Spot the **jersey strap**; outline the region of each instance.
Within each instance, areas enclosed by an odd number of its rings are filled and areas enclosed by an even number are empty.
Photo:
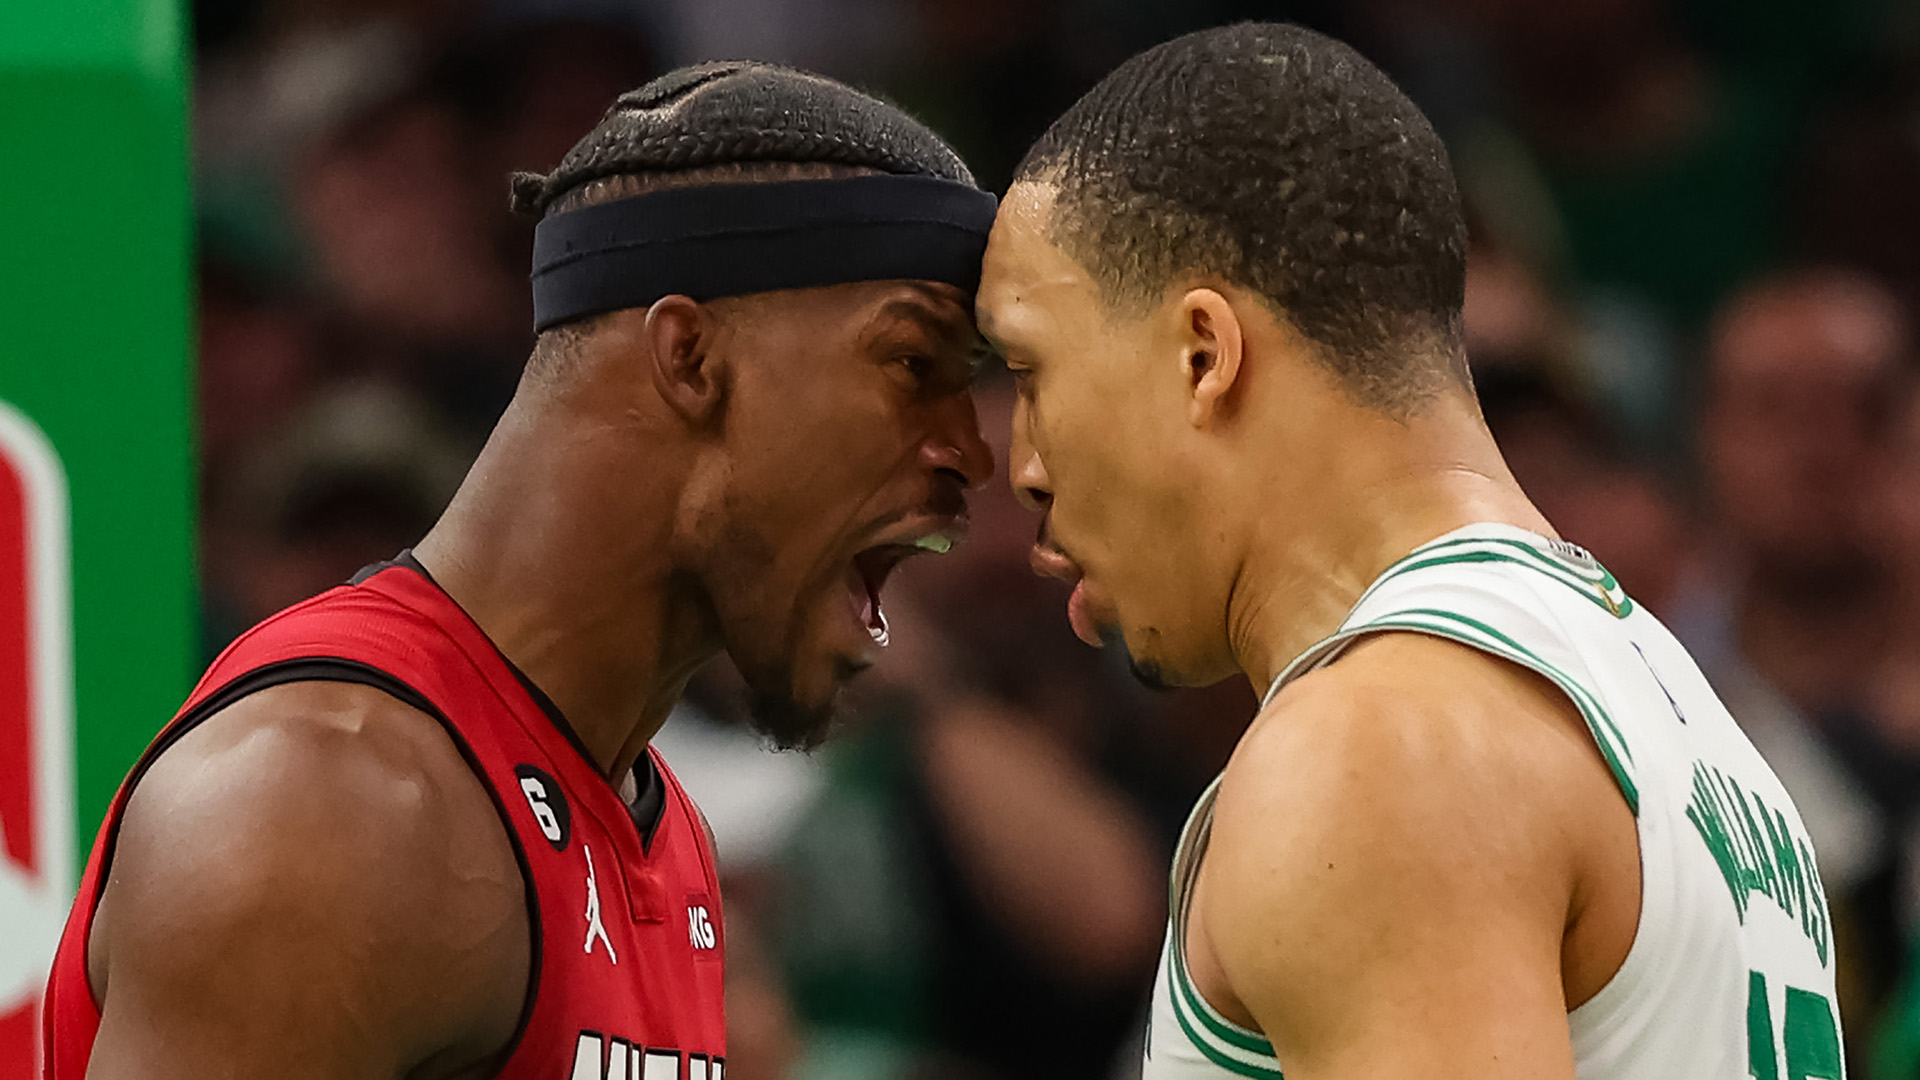
[[[1562,585],[1617,618],[1629,617],[1635,606],[1611,573],[1584,549],[1573,544],[1498,525],[1480,525],[1462,529],[1417,548],[1382,574],[1354,605],[1359,611],[1380,588],[1409,573],[1434,567],[1485,564],[1507,564],[1530,570]]]
[[[1221,781],[1218,777],[1206,788],[1191,814],[1175,856],[1170,895],[1170,933],[1166,947],[1167,963],[1164,977],[1170,981],[1169,995],[1174,1017],[1187,1040],[1210,1062],[1236,1075],[1257,1080],[1281,1080],[1282,1076],[1271,1043],[1259,1033],[1227,1020],[1206,1001],[1195,986],[1185,964],[1184,951],[1191,894],[1209,840],[1214,807]]]
[[[1340,628],[1295,659],[1274,681],[1262,703],[1263,708],[1291,681],[1336,660],[1356,639],[1386,631],[1422,632],[1463,644],[1531,670],[1552,682],[1576,705],[1631,810],[1638,817],[1640,796],[1633,768],[1632,751],[1620,727],[1591,688],[1592,682],[1575,652],[1546,645],[1567,638],[1557,627],[1523,635],[1537,643],[1533,648],[1519,640],[1511,629],[1541,624],[1543,608],[1524,595],[1525,586],[1570,590],[1617,620],[1629,618],[1637,608],[1609,572],[1581,548],[1507,526],[1484,524],[1458,530],[1416,549],[1381,575],[1364,593]],[[1441,568],[1511,575],[1522,590],[1516,597],[1512,586],[1463,588],[1455,576],[1435,577],[1432,572]]]
[[[725,1062],[723,990],[725,935],[716,867],[697,810],[654,749],[647,750],[652,809],[635,816],[553,706],[417,563],[380,566],[343,586],[271,617],[243,635],[216,660],[179,714],[116,795],[95,845],[52,970],[45,1002],[46,1080],[77,1080],[84,1075],[101,1017],[87,977],[86,958],[94,906],[105,888],[116,831],[129,795],[147,765],[194,724],[249,694],[280,683],[319,680],[369,685],[437,720],[491,800],[514,854],[526,892],[530,978],[517,1029],[497,1059],[472,1071],[501,1080],[659,1080],[721,1080]]]
[[[1295,679],[1339,660],[1354,643],[1381,632],[1428,633],[1520,666],[1548,680],[1574,704],[1633,815],[1640,866],[1638,922],[1629,952],[1603,988],[1567,1013],[1573,1071],[1584,1080],[1686,1077],[1690,1080],[1845,1078],[1830,928],[1810,838],[1790,796],[1683,646],[1652,614],[1632,602],[1606,570],[1579,548],[1506,525],[1476,524],[1438,538],[1395,563],[1367,590],[1335,631],[1289,663],[1268,692],[1267,704]],[[1203,796],[1184,832],[1174,866],[1171,927],[1154,990],[1144,1080],[1217,1080],[1273,1076],[1277,1061],[1246,1059],[1256,1034],[1226,1023],[1200,999],[1185,963],[1186,907],[1215,814],[1217,784]]]

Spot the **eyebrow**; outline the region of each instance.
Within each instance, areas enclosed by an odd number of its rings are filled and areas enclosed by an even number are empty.
[[[970,318],[963,317],[957,320],[941,314],[927,301],[918,297],[900,296],[887,301],[876,314],[881,317],[901,318],[916,323],[931,336],[943,343],[965,343],[970,351],[977,352],[981,349],[983,340]]]
[[[943,316],[930,302],[917,295],[899,296],[884,303],[876,314],[876,318],[902,318],[917,324],[926,332],[943,344],[952,344],[964,340],[970,381],[978,377],[987,366],[1003,359],[998,348],[980,333],[974,319],[966,318],[956,321]]]

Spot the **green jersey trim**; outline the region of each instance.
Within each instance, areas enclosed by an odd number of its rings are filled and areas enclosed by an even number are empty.
[[[1211,1062],[1238,1075],[1256,1080],[1284,1080],[1269,1041],[1221,1017],[1198,993],[1185,969],[1182,944],[1170,939],[1173,1014],[1188,1041]]]
[[[1172,946],[1173,980],[1178,994],[1177,1005],[1183,1004],[1209,1035],[1233,1048],[1271,1058],[1275,1056],[1271,1044],[1258,1033],[1233,1023],[1222,1016],[1198,993],[1185,966],[1183,945],[1176,943]]]
[[[1458,539],[1437,541],[1417,549],[1388,568],[1362,595],[1355,607],[1359,607],[1390,579],[1412,571],[1435,566],[1475,563],[1506,562],[1539,571],[1617,618],[1626,618],[1634,610],[1634,603],[1604,566],[1593,561],[1590,568],[1558,558],[1525,541],[1500,537],[1463,537]]]
[[[1168,985],[1167,1001],[1184,1038],[1210,1062],[1237,1075],[1256,1080],[1283,1080],[1272,1046],[1259,1032],[1238,1025],[1220,1015],[1199,993],[1185,964],[1184,948],[1192,886],[1207,843],[1214,801],[1221,781],[1218,776],[1201,795],[1183,829],[1170,878],[1170,930],[1166,945],[1167,962],[1162,970]]]
[[[1191,1044],[1214,1065],[1251,1080],[1284,1080],[1283,1073],[1277,1067],[1253,1063],[1229,1055],[1209,1042],[1205,1036],[1196,1031],[1187,1014],[1176,997],[1174,1012],[1176,1020]]]
[[[1632,776],[1633,756],[1621,728],[1587,686],[1501,630],[1463,613],[1425,607],[1396,610],[1346,626],[1300,655],[1274,679],[1262,701],[1263,710],[1296,676],[1327,663],[1355,639],[1384,630],[1424,633],[1461,643],[1530,670],[1548,679],[1574,703],[1634,816],[1640,816],[1640,792]],[[1186,1040],[1212,1065],[1249,1080],[1284,1080],[1272,1044],[1258,1033],[1223,1018],[1200,994],[1185,965],[1186,903],[1205,845],[1218,778],[1195,807],[1176,854],[1167,971],[1171,1012]],[[1469,564],[1512,564],[1550,579],[1620,620],[1632,614],[1635,606],[1609,571],[1578,549],[1569,547],[1580,559],[1526,540],[1501,536],[1462,536],[1433,541],[1398,560],[1368,587],[1352,608],[1356,614],[1391,580],[1420,569]]]
[[[1633,758],[1621,731],[1599,701],[1580,683],[1543,658],[1491,626],[1470,617],[1443,610],[1421,608],[1391,613],[1342,630],[1331,642],[1349,640],[1360,635],[1385,630],[1404,630],[1429,633],[1472,646],[1538,672],[1556,684],[1575,703],[1635,817],[1639,814],[1639,791],[1629,771]]]

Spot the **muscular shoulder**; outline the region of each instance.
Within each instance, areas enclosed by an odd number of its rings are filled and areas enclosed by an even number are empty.
[[[225,1010],[214,1022],[258,1032],[281,1029],[281,1038],[322,1038],[335,1022],[368,1044],[353,1052],[378,1052],[382,1041],[403,1071],[445,1052],[478,1051],[511,1035],[524,995],[529,957],[525,886],[507,836],[486,792],[436,720],[370,687],[312,681],[275,687],[245,698],[205,721],[160,755],[133,791],[120,826],[109,882],[94,929],[90,961],[106,1022],[122,1013],[165,1016],[165,995],[189,989]]]
[[[524,895],[512,849],[486,792],[437,721],[377,690],[347,683],[309,682],[273,687],[243,699],[198,726],[159,756],[133,791],[121,826],[114,860],[113,883],[140,881],[214,894],[223,905],[294,897],[293,882],[327,890],[336,898],[387,910],[403,924],[430,916],[405,910],[413,892],[428,891],[446,901],[490,899],[498,891],[520,907]]]
[[[1347,1007],[1376,1009],[1384,999],[1458,996],[1466,977],[1508,989],[1527,984],[1558,1008],[1560,939],[1577,879],[1577,820],[1583,800],[1610,797],[1606,776],[1572,704],[1548,683],[1516,667],[1439,639],[1395,633],[1366,641],[1337,663],[1290,686],[1262,715],[1239,747],[1222,782],[1202,881],[1202,925],[1233,989],[1262,1020],[1294,1028],[1269,1032],[1280,1046],[1348,1016]]]
[[[1346,806],[1339,823],[1368,828],[1437,825],[1432,810],[1472,815],[1476,806],[1493,805],[1504,811],[1533,801],[1543,808],[1559,801],[1560,791],[1542,782],[1561,769],[1589,772],[1596,758],[1580,714],[1567,697],[1539,675],[1466,646],[1425,635],[1395,633],[1364,641],[1341,661],[1292,683],[1260,716],[1230,762],[1222,790],[1223,814],[1243,803],[1280,800],[1303,812],[1317,799],[1334,799]],[[1419,810],[1414,821],[1398,821],[1402,810]]]

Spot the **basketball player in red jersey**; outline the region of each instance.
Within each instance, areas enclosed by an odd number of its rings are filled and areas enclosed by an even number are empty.
[[[516,177],[515,205],[540,215],[533,280],[539,340],[515,398],[446,514],[412,553],[259,624],[220,657],[123,787],[100,834],[53,970],[45,1007],[47,1078],[572,1078],[576,1080],[722,1080],[726,1066],[721,984],[725,936],[712,854],[696,810],[648,745],[693,671],[724,648],[748,680],[766,733],[789,746],[820,738],[838,687],[886,642],[879,588],[901,557],[949,543],[964,514],[964,492],[992,471],[968,393],[975,341],[969,308],[994,204],[937,136],[891,107],[829,81],[764,64],[682,69],[622,98],[551,175]]]

